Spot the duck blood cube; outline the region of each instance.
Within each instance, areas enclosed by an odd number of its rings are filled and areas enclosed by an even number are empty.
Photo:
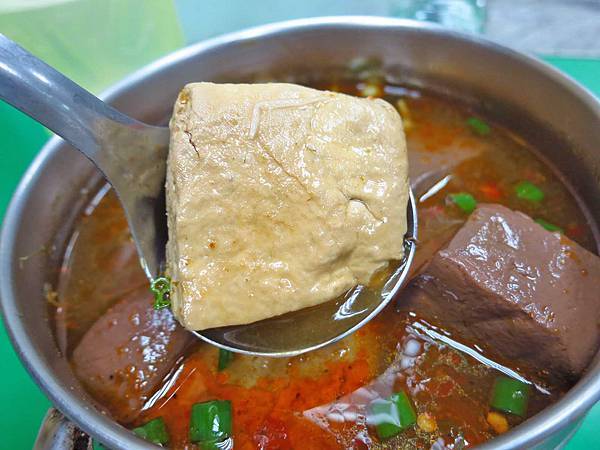
[[[600,299],[598,284],[600,277],[600,258],[559,233],[547,231],[525,214],[513,211],[503,206],[486,204],[479,206],[446,247],[437,253],[421,275],[415,279],[400,307],[414,310],[421,316],[449,329],[458,331],[462,338],[475,343],[514,365],[546,371],[552,376],[574,380],[590,362],[598,347]]]
[[[110,412],[115,419],[125,422],[130,422],[137,417],[143,405],[160,385],[177,360],[194,337],[177,323],[169,309],[154,310],[149,289],[145,286],[126,295],[116,303],[91,326],[75,349],[71,360],[74,372],[89,391],[98,399],[103,399],[103,404],[108,405]]]

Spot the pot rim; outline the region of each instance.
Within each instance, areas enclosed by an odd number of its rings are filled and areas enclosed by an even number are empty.
[[[52,369],[37,352],[34,344],[25,331],[20,320],[16,320],[16,297],[11,275],[14,256],[14,241],[20,218],[26,213],[24,200],[35,185],[39,174],[64,142],[61,138],[55,136],[47,142],[26,171],[13,195],[6,212],[0,236],[0,296],[2,316],[13,346],[22,363],[38,385],[56,406],[82,429],[110,447],[133,449],[148,448],[149,444],[138,438],[70,390],[68,386],[61,385],[53,376]],[[552,79],[559,84],[564,91],[589,107],[600,121],[600,104],[593,94],[570,77],[536,58],[513,50],[479,36],[468,35],[445,29],[437,25],[404,19],[369,16],[333,16],[291,20],[263,25],[209,39],[178,50],[163,57],[135,72],[102,93],[99,97],[109,103],[157,72],[206,51],[229,45],[235,45],[260,37],[274,37],[278,34],[316,28],[375,28],[382,31],[401,28],[420,30],[480,46],[492,52],[504,54]],[[481,449],[516,449],[533,446],[547,438],[568,423],[578,421],[600,398],[600,362],[597,356],[585,375],[563,398],[514,429],[477,447]]]

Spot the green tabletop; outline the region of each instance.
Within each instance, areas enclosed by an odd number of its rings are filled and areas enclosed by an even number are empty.
[[[0,448],[14,450],[31,448],[35,438],[41,421],[50,404],[44,394],[40,391],[22,366],[11,346],[3,326],[0,326],[0,356],[3,362],[2,369],[3,381],[0,385],[0,398],[3,404],[0,408]],[[0,101],[0,142],[2,146],[0,153],[0,218],[4,212],[13,190],[25,169],[48,138],[48,134],[43,127]],[[585,85],[598,96],[600,96],[600,60],[545,58],[551,63]],[[566,450],[578,450],[599,448],[598,427],[600,427],[600,403],[594,407],[573,439],[567,446]]]

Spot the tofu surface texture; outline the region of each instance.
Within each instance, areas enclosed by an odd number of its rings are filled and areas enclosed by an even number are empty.
[[[407,228],[408,176],[406,143],[400,116],[390,104],[380,99],[365,99],[288,84],[228,84],[194,83],[186,86],[177,99],[170,125],[171,137],[166,186],[169,239],[167,247],[167,272],[173,282],[172,311],[185,328],[197,330],[249,323],[332,300],[358,284],[367,284],[374,273],[403,256],[403,238]]]

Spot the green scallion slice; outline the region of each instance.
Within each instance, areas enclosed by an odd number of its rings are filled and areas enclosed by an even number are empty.
[[[226,400],[215,400],[211,401],[194,404],[191,411],[190,428],[189,436],[191,441],[199,443],[203,446],[214,446],[220,442],[224,441],[230,437],[232,432],[232,413],[231,402]]]
[[[543,219],[539,218],[535,220],[535,222],[542,226],[542,227],[548,231],[553,232],[558,232],[562,234],[564,234],[564,230],[560,227]]]
[[[166,444],[169,440],[169,436],[166,427],[165,423],[162,417],[158,417],[150,421],[143,425],[132,430],[136,435],[150,442],[161,445]]]
[[[528,181],[522,181],[517,184],[514,189],[517,197],[521,199],[537,203],[542,201],[545,196],[543,191],[539,187],[532,183]]]
[[[526,415],[530,392],[530,385],[515,379],[504,376],[499,376],[496,380],[494,384],[490,405],[495,409],[522,417]]]
[[[417,416],[407,395],[403,392],[398,392],[386,399],[375,400],[371,405],[371,413],[368,421],[375,427],[377,434],[381,440],[389,439],[409,427],[416,423]]]
[[[163,308],[170,307],[171,303],[170,299],[171,285],[171,280],[167,277],[158,277],[152,281],[150,289],[154,295],[154,309],[158,310]]]
[[[466,120],[467,125],[471,128],[472,131],[479,135],[484,136],[488,135],[491,131],[491,127],[485,122],[475,117],[471,117]]]
[[[218,367],[218,371],[222,371],[226,369],[229,365],[233,359],[234,355],[234,353],[228,350],[223,349],[219,349]]]
[[[468,214],[474,211],[477,205],[477,201],[471,194],[464,192],[454,193],[449,195],[450,200],[460,208],[464,212]]]

